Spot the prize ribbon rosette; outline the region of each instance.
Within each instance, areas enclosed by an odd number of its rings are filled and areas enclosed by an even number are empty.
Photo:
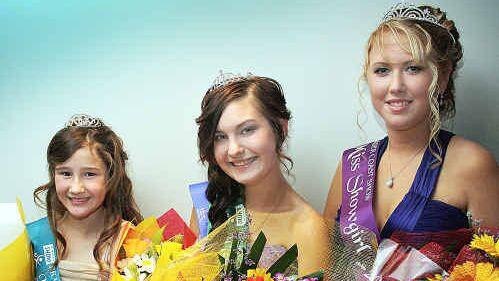
[[[27,231],[25,227],[25,218],[20,201],[18,199],[17,203],[0,203],[0,213],[2,214],[0,217],[0,264],[1,280],[14,280],[18,281],[33,280],[32,258],[30,242]]]

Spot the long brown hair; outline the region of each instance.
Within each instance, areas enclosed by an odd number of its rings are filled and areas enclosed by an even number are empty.
[[[84,127],[74,126],[66,127],[58,131],[51,140],[47,150],[47,157],[49,176],[49,182],[35,189],[34,194],[34,201],[38,206],[46,208],[48,218],[51,227],[56,236],[61,251],[59,257],[64,257],[67,251],[65,238],[57,229],[58,222],[65,214],[67,210],[57,197],[55,183],[55,170],[56,166],[65,162],[78,150],[83,147],[89,147],[103,162],[106,168],[106,195],[102,205],[105,212],[105,226],[93,250],[93,256],[98,263],[102,274],[108,274],[107,270],[110,265],[110,259],[104,260],[103,253],[111,246],[116,235],[119,231],[122,219],[136,224],[143,220],[132,193],[132,183],[126,172],[126,162],[128,158],[124,150],[122,140],[107,126],[103,125],[99,127]],[[44,192],[46,197],[41,198]]]
[[[196,120],[198,126],[198,146],[200,159],[204,164],[208,163],[208,176],[209,184],[206,192],[206,196],[211,205],[208,216],[213,230],[227,219],[227,211],[240,199],[244,200],[244,186],[227,175],[216,162],[214,154],[214,138],[218,123],[225,108],[232,102],[251,95],[257,103],[258,109],[271,125],[276,138],[276,145],[275,149],[285,169],[289,172],[293,163],[291,159],[283,153],[283,147],[287,137],[287,132],[283,125],[282,120],[291,120],[291,114],[286,106],[286,102],[281,85],[274,79],[256,76],[247,76],[215,88],[211,88],[206,92],[201,105],[201,114]]]

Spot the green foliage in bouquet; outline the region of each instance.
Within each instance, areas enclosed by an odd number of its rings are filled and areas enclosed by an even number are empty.
[[[232,237],[232,243],[228,261],[219,255],[220,262],[225,265],[222,274],[222,279],[234,281],[241,280],[295,280],[316,280],[318,281],[323,279],[323,275],[322,270],[297,279],[290,278],[283,275],[291,265],[297,261],[298,253],[298,249],[296,243],[291,247],[276,261],[266,270],[257,267],[263,252],[267,240],[263,232],[260,232],[253,244],[249,252],[248,252],[243,248],[240,254],[237,247],[242,243],[238,236]],[[241,254],[241,258],[237,257]]]

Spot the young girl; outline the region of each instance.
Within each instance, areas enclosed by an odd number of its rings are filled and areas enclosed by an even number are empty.
[[[452,20],[448,19],[445,12],[435,7],[398,4],[390,10],[368,40],[363,78],[367,81],[373,106],[386,125],[387,137],[382,140],[345,151],[332,182],[324,215],[331,218],[338,216],[342,227],[357,228],[357,223],[377,233],[379,238],[388,238],[394,231],[419,232],[453,230],[469,226],[467,213],[484,226],[499,226],[499,173],[496,161],[490,152],[478,144],[441,129],[441,121],[453,117],[455,110],[455,98],[454,79],[458,64],[463,54],[459,34]],[[360,218],[356,222],[350,218]]]
[[[291,159],[284,154],[283,147],[288,135],[288,125],[291,115],[287,107],[282,89],[278,82],[270,78],[249,75],[243,76],[222,74],[206,93],[201,105],[202,113],[196,120],[199,126],[198,135],[198,143],[201,161],[208,163],[208,178],[209,182],[206,192],[206,197],[211,204],[208,214],[212,229],[220,225],[232,215],[236,207],[244,204],[250,216],[250,243],[260,231],[264,231],[269,244],[264,251],[260,266],[268,267],[291,246],[296,243],[298,247],[298,273],[302,275],[316,271],[321,267],[327,244],[327,236],[321,217],[301,196],[297,194],[286,180],[282,168],[289,172],[286,162],[292,164]],[[200,226],[193,211],[191,222],[192,229],[198,230]]]
[[[61,280],[107,280],[110,266],[114,261],[118,250],[114,245],[130,224],[138,224],[142,219],[132,194],[132,184],[126,172],[127,155],[123,149],[122,140],[107,126],[100,119],[85,115],[75,115],[67,122],[66,126],[57,132],[48,146],[47,157],[50,179],[48,183],[37,188],[34,192],[34,199],[38,205],[46,207],[48,225],[56,239],[57,259],[57,268],[47,273],[37,269],[37,278],[42,279],[44,275],[56,276],[60,274]],[[30,232],[34,245],[35,259],[40,259],[40,254],[49,262],[50,243],[43,246],[41,253],[37,253],[37,245],[44,242],[42,235],[34,235]]]

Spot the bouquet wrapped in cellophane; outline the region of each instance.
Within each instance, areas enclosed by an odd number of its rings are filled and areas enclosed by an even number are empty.
[[[460,281],[475,280],[499,281],[499,270],[498,266],[499,250],[499,229],[485,228],[476,228],[472,229],[462,229],[451,231],[417,233],[395,232],[390,239],[383,240],[380,244],[369,280],[429,280],[433,281],[438,280]]]
[[[347,225],[342,225],[338,222],[333,222],[329,228],[330,238],[330,246],[328,250],[329,261],[329,265],[325,270],[325,280],[358,281],[365,281],[369,280],[370,273],[375,260],[378,248],[377,238],[374,232],[365,227],[354,223]]]
[[[220,227],[211,232],[207,237],[199,242],[202,248],[216,250],[219,254],[219,259],[222,266],[222,270],[216,280],[233,281],[238,281],[242,280],[253,281],[317,281],[323,280],[323,271],[318,271],[298,278],[298,265],[297,261],[298,253],[298,246],[295,244],[285,251],[270,267],[266,268],[258,267],[264,251],[267,240],[263,232],[260,232],[256,239],[252,243],[251,247],[249,247],[249,219],[245,208],[238,209],[236,214],[232,217]]]
[[[191,238],[192,232],[175,212],[174,220],[147,218],[134,229],[130,230],[122,244],[123,257],[116,262],[111,281],[133,280],[142,281],[199,280],[208,281],[212,280],[237,281],[241,280],[254,281],[260,281],[279,280],[283,281],[300,280],[322,280],[323,272],[318,272],[299,278],[295,275],[286,277],[285,272],[297,272],[297,270],[288,270],[295,265],[298,253],[296,245],[289,249],[268,269],[258,268],[257,266],[267,239],[261,232],[248,251],[248,217],[244,208],[195,244],[186,243],[186,236]],[[180,231],[172,231],[173,227]]]
[[[448,269],[440,274],[433,274],[427,275],[425,280],[430,281],[444,280],[445,281],[465,281],[470,280],[499,281],[499,228],[478,227],[473,230],[471,242],[463,246],[459,251],[457,255],[450,265]]]
[[[474,280],[499,281],[499,230],[495,228],[476,227],[471,229],[462,229],[450,231],[411,233],[398,231],[393,233],[390,239],[382,239],[378,245],[376,236],[371,230],[358,225],[342,226],[336,222],[331,228],[331,259],[330,266],[325,270],[324,279],[329,280],[356,281],[407,281],[417,280],[434,281],[438,280],[449,281],[470,281]]]
[[[218,275],[220,268],[217,252],[198,252],[192,245],[195,240],[195,236],[178,214],[172,208],[158,219],[151,217],[147,218],[134,228],[129,230],[121,245],[121,255],[115,265],[111,280],[115,281],[130,280],[136,281],[151,280],[211,280]]]

